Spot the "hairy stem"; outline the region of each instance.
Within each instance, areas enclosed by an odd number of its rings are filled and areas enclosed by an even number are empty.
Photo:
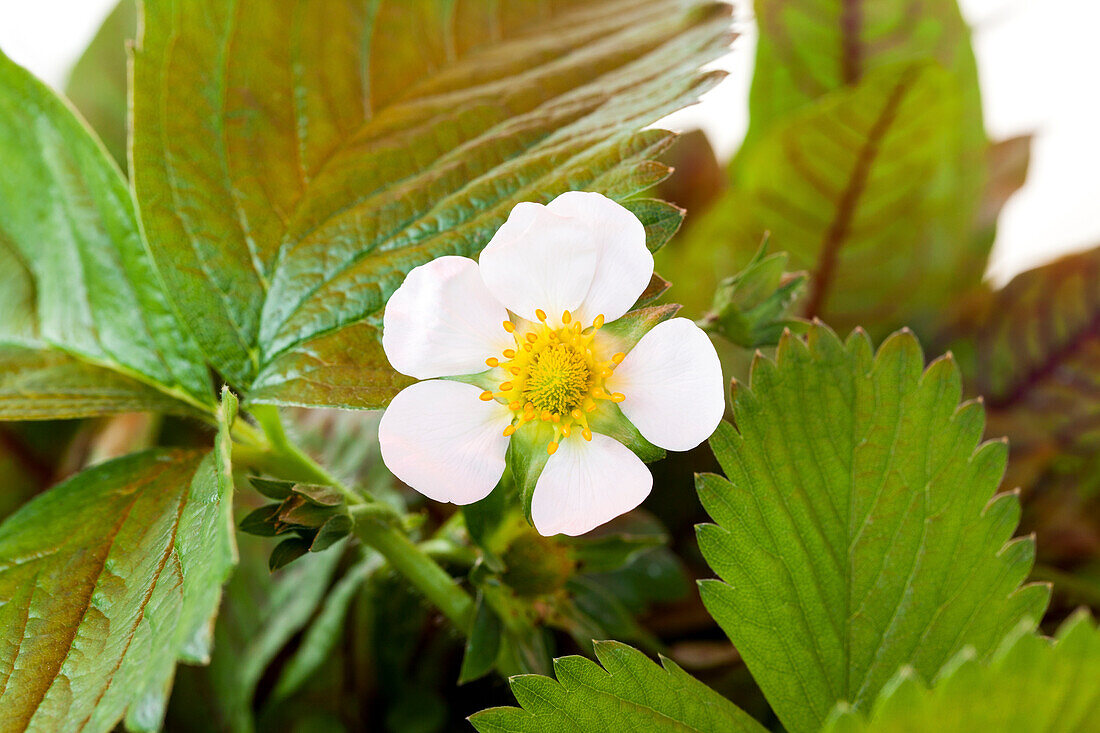
[[[352,511],[356,518],[355,533],[364,543],[378,551],[394,569],[401,573],[420,593],[437,607],[463,634],[468,633],[472,620],[474,606],[472,599],[439,564],[409,539],[407,535],[391,523],[382,520],[368,512]]]

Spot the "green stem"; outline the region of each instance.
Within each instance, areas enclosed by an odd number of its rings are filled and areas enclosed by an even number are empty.
[[[366,513],[357,513],[355,532],[362,541],[376,550],[426,598],[432,603],[464,634],[468,633],[472,621],[474,606],[472,598],[430,557],[401,531],[391,523],[383,521]]]
[[[373,499],[366,499],[345,485],[288,439],[276,407],[269,405],[253,405],[250,410],[262,429],[270,448],[271,457],[269,465],[276,465],[298,477],[330,486],[342,495],[349,506],[365,503]]]

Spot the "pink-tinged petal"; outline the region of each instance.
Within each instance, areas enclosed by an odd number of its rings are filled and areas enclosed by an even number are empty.
[[[506,406],[494,401],[479,400],[480,389],[468,384],[444,380],[431,380],[411,385],[396,395],[382,416],[379,426],[379,440],[384,463],[397,478],[433,500],[464,505],[480,500],[491,492],[503,473],[509,439],[503,436],[503,430],[510,423],[511,415]]]
[[[652,475],[642,461],[624,445],[606,435],[594,434],[591,441],[586,441],[576,433],[562,441],[556,452],[550,457],[537,481],[532,500],[532,520],[538,532],[545,536],[560,534],[575,536],[583,534],[637,507],[649,494],[653,483]]]
[[[706,440],[718,426],[725,409],[725,387],[718,356],[708,336],[689,319],[674,318],[654,326],[631,350],[606,383],[608,391],[622,393],[626,398],[619,405],[625,415],[651,443],[668,450],[682,451],[691,449]]]
[[[382,342],[384,350],[393,368],[404,374],[420,379],[478,373],[487,369],[485,360],[514,344],[514,340],[504,330],[501,323],[509,317],[505,307],[491,295],[481,278],[476,261],[464,257],[444,256],[413,269],[388,301],[384,314]]]
[[[603,314],[608,322],[618,319],[630,309],[649,284],[654,270],[654,259],[647,247],[645,230],[640,220],[632,212],[598,192],[567,192],[559,196],[546,206],[549,211],[583,224],[597,245],[597,262],[591,285],[575,315],[587,326],[596,315]]]
[[[511,311],[528,320],[537,320],[536,310],[541,309],[552,319],[559,319],[564,310],[576,310],[589,290],[597,262],[597,244],[582,222],[558,216],[539,204],[521,202],[512,211],[508,220],[496,233],[479,257],[481,275],[489,291]]]

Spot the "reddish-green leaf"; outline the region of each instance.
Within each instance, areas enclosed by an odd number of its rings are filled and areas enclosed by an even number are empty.
[[[134,181],[151,242],[173,296],[192,317],[196,335],[215,367],[239,386],[257,385],[263,401],[362,407],[383,405],[401,380],[380,378],[381,351],[368,330],[345,331],[379,310],[410,268],[443,254],[476,255],[518,200],[545,200],[567,189],[592,189],[625,200],[667,175],[667,167],[646,162],[668,143],[669,133],[637,130],[695,98],[717,79],[698,68],[723,51],[729,39],[728,7],[703,0],[665,0],[507,4],[490,0],[417,2],[341,0],[274,4],[260,0],[172,0],[145,4],[144,31],[134,60]],[[647,209],[654,241],[663,241],[674,231],[668,210]],[[347,360],[337,362],[333,377],[315,353],[359,354],[366,371],[357,375]]]

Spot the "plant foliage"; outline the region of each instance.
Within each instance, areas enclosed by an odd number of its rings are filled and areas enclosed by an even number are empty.
[[[824,326],[814,325],[805,342],[788,335],[780,343],[775,361],[756,359],[749,388],[737,385],[732,404],[736,429],[725,423],[712,439],[712,447],[729,480],[708,474],[698,477],[699,497],[716,524],[698,527],[700,550],[721,579],[701,582],[703,602],[734,643],[782,722],[791,731],[816,730],[839,700],[865,710],[900,666],[907,665],[929,679],[964,646],[985,658],[1023,618],[1040,619],[1050,592],[1044,585],[1019,586],[1030,570],[1035,548],[1032,538],[1010,539],[1020,516],[1016,494],[994,495],[1005,467],[1006,447],[1003,442],[980,443],[984,424],[980,403],[960,404],[961,386],[958,368],[950,358],[937,359],[926,371],[918,341],[906,332],[890,337],[875,354],[867,337],[857,330],[845,343]]]

